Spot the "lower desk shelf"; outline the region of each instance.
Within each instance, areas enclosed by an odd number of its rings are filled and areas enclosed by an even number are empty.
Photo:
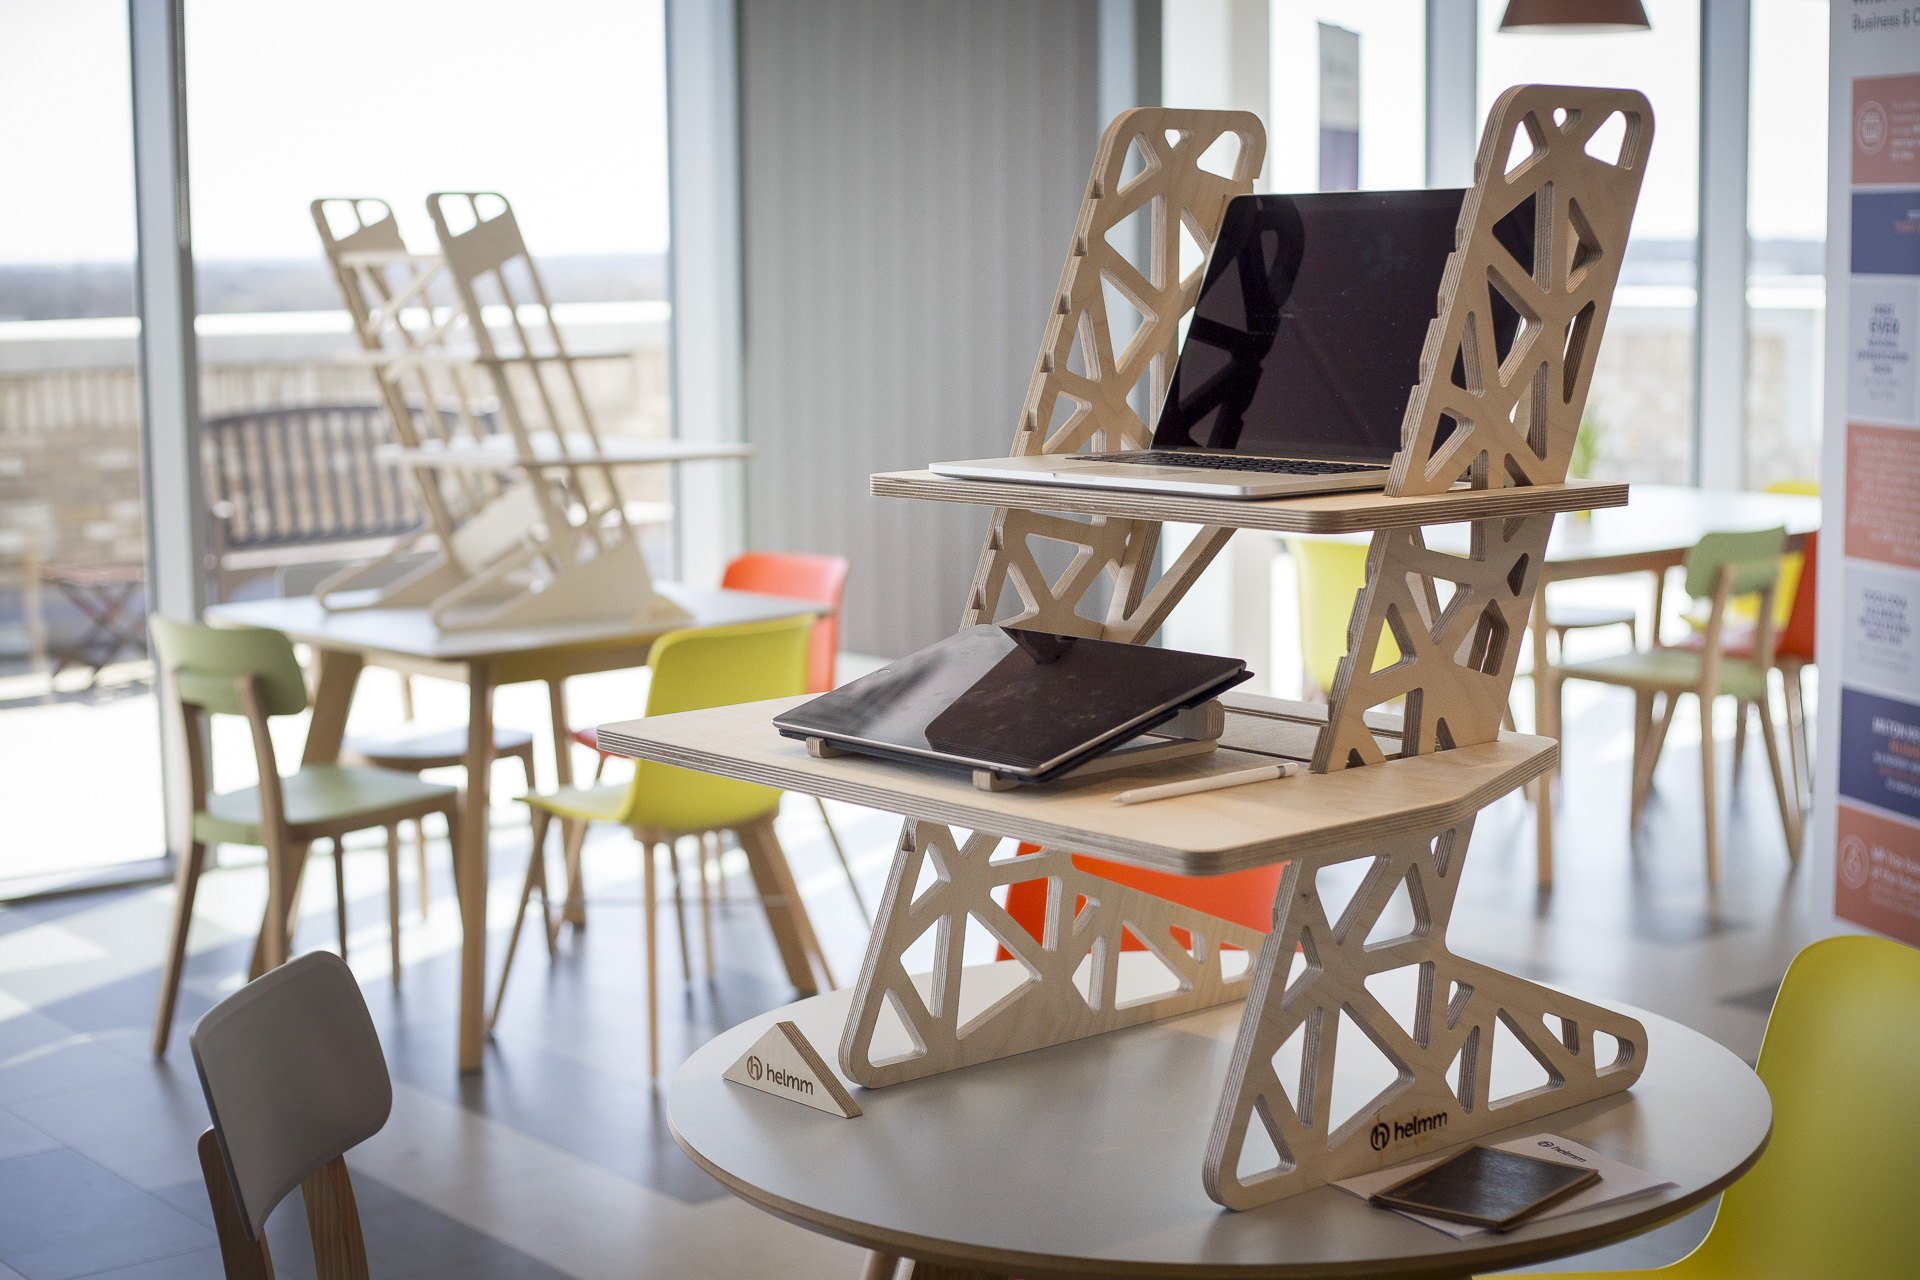
[[[1321,705],[1230,693],[1225,699],[1228,723],[1218,751],[1086,779],[992,793],[976,790],[964,775],[860,756],[814,759],[800,741],[780,736],[770,721],[807,697],[749,703],[602,725],[601,747],[614,753],[847,802],[921,819],[1012,836],[1181,874],[1220,874],[1464,821],[1492,801],[1548,770],[1557,760],[1557,743],[1547,738],[1505,732],[1494,742],[1323,775],[1310,774],[1136,806],[1116,805],[1111,797],[1130,788],[1310,757],[1326,712]],[[1384,740],[1397,739],[1397,720],[1383,716],[1368,721]]]

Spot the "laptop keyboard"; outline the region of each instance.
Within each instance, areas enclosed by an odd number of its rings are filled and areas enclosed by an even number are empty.
[[[1377,464],[1344,464],[1335,462],[1212,454],[1193,454],[1171,451],[1137,451],[1092,455],[1087,459],[1105,462],[1310,476],[1389,470]]]

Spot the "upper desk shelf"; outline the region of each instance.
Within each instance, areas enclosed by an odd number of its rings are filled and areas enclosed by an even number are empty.
[[[529,433],[530,456],[521,454],[510,434],[493,435],[483,443],[459,440],[448,443],[430,440],[412,448],[385,444],[376,451],[380,458],[398,464],[421,467],[484,471],[532,467],[545,470],[616,465],[642,465],[716,459],[739,459],[752,457],[753,447],[747,444],[673,439],[607,438],[597,443],[587,433],[568,433],[563,444],[553,431]]]
[[[771,720],[809,696],[718,707],[600,726],[599,742],[607,751],[948,824],[997,833],[1173,872],[1207,875],[1235,871],[1405,833],[1431,831],[1456,823],[1555,764],[1558,746],[1552,739],[1502,732],[1496,741],[1393,761],[1389,765],[1294,777],[1135,806],[1117,805],[1111,798],[1123,789],[1310,757],[1328,713],[1322,705],[1231,693],[1223,696],[1227,726],[1216,751],[1085,778],[999,792],[978,791],[963,774],[855,755],[814,758],[802,742],[779,735]],[[1398,751],[1398,717],[1369,715],[1367,726]]]
[[[1376,490],[1260,500],[1234,500],[1076,487],[947,478],[926,470],[873,473],[870,490],[878,496],[1158,521],[1166,521],[1305,534],[1339,534],[1398,527],[1444,524],[1480,519],[1625,506],[1628,500],[1627,484],[1578,480],[1557,484],[1477,490],[1459,488],[1437,495],[1391,498]]]

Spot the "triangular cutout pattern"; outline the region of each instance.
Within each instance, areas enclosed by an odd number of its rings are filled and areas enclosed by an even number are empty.
[[[1449,953],[1444,932],[1459,882],[1458,865],[1439,875],[1435,849],[1466,849],[1471,821],[1450,828],[1389,838],[1359,849],[1304,855],[1287,867],[1276,902],[1276,925],[1261,954],[1207,1152],[1204,1177],[1210,1196],[1228,1208],[1245,1209],[1476,1138],[1630,1086],[1644,1065],[1645,1029],[1635,1020]],[[1375,930],[1392,900],[1420,884],[1431,928],[1379,941]],[[1316,886],[1326,865],[1364,859],[1372,865],[1335,922]],[[1240,1172],[1258,1164],[1245,1156],[1252,1126],[1268,1126],[1292,1167],[1247,1178]],[[1496,1030],[1534,1075],[1507,1073],[1514,1083],[1489,1080]],[[1385,1065],[1371,1077],[1350,1066],[1350,1057]],[[1294,964],[1296,946],[1309,963]],[[1505,1094],[1493,1103],[1489,1085]]]
[[[1653,115],[1645,96],[1630,90],[1573,89],[1534,85],[1513,87],[1501,96],[1488,116],[1471,190],[1421,362],[1421,377],[1409,400],[1402,445],[1386,490],[1392,496],[1440,493],[1466,474],[1476,488],[1557,483],[1565,479],[1652,141]],[[1603,120],[1619,125],[1618,164],[1598,159],[1587,150]],[[1515,405],[1534,396],[1535,356],[1546,360],[1545,383],[1561,393],[1516,415]],[[1481,357],[1499,355],[1500,375],[1474,377],[1476,333]],[[1560,338],[1584,311],[1579,342],[1536,342],[1541,333]],[[1444,449],[1437,446],[1444,420],[1456,425]],[[1465,366],[1465,378],[1454,377],[1456,363]],[[1486,464],[1469,465],[1484,452]]]
[[[860,1085],[878,1087],[1239,999],[1250,989],[1251,972],[1230,981],[1221,970],[1221,944],[1258,951],[1266,942],[1263,934],[1092,875],[1074,866],[1067,851],[1049,850],[995,863],[991,856],[1001,837],[976,831],[963,844],[943,825],[909,820],[889,879],[839,1050],[842,1070]],[[1028,977],[976,1010],[963,987],[964,937],[970,922],[986,931],[1025,968]],[[1049,893],[1043,944],[1029,935],[993,897],[1005,885],[1036,879],[1058,880],[1058,891]],[[882,1011],[892,1008],[922,1052],[910,1058],[874,1058],[873,1046]],[[901,963],[905,946],[932,928],[949,940],[938,952],[935,971],[916,980]],[[911,905],[904,894],[923,858],[938,858],[948,877]],[[1171,976],[1157,994],[1138,995],[1143,974],[1150,993],[1155,965]],[[1122,957],[1122,940],[1129,932],[1148,948]],[[1172,936],[1174,928],[1188,934],[1191,953]]]
[[[1429,550],[1417,527],[1376,532],[1349,632],[1349,652],[1339,663],[1329,699],[1328,722],[1317,743],[1313,769],[1323,772],[1387,759],[1364,713],[1405,698],[1401,757],[1495,740],[1528,619],[1553,516],[1473,521],[1469,556],[1463,557]],[[1390,665],[1380,660],[1390,638],[1400,657]],[[1405,626],[1404,618],[1435,618],[1432,628]],[[1441,583],[1454,584],[1442,608]]]
[[[1197,295],[1197,278],[1230,197],[1250,192],[1265,155],[1265,132],[1257,116],[1247,112],[1138,108],[1118,114],[1102,136],[1011,449],[1015,456],[1145,448],[1168,385],[1184,322]],[[1188,546],[1192,555],[1145,590],[1156,567],[1159,525],[1147,522],[1098,519],[1069,532],[1058,522],[1000,508],[992,516],[987,546],[968,597],[961,625],[995,622],[1136,642],[1145,640],[1227,540],[1228,531],[1208,527]],[[1087,549],[1053,582],[1033,562],[1024,544],[1041,526]],[[1103,574],[1111,580],[1109,617],[1089,620],[1076,611]],[[1000,598],[1010,586],[1021,597],[1018,611],[1003,610]],[[1226,151],[1236,152],[1226,173],[1204,169]],[[1072,412],[1060,412],[1061,399],[1072,401]]]

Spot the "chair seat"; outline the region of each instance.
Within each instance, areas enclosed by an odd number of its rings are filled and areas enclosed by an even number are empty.
[[[457,795],[456,787],[424,781],[413,774],[384,769],[333,765],[309,765],[281,780],[287,822],[293,827],[331,825],[363,816],[371,819],[366,825],[382,825],[383,814],[417,807],[424,811]],[[194,830],[198,843],[261,844],[259,788],[254,786],[208,797],[206,809],[195,815]]]
[[[1686,648],[1630,652],[1558,667],[1561,677],[1644,688],[1685,691],[1696,689],[1701,681],[1702,655]],[[1746,662],[1723,659],[1719,669],[1718,693],[1753,700],[1766,698],[1767,676]]]
[[[623,782],[619,784],[581,788],[566,787],[549,794],[523,797],[526,803],[545,810],[565,819],[595,821],[621,821],[629,790],[629,783]]]
[[[386,734],[348,740],[344,749],[378,767],[415,771],[431,768],[453,767],[464,764],[468,743],[468,730],[464,725],[438,729],[416,729],[409,727]],[[529,749],[533,736],[523,730],[495,727],[493,753],[500,757]]]
[[[1631,609],[1549,604],[1547,611],[1547,627],[1552,630],[1568,630],[1634,624],[1638,615]]]

